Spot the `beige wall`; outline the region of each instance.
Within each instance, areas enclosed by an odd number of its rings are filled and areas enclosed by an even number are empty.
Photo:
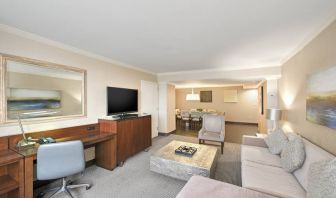
[[[336,22],[334,22],[328,27],[322,33],[311,42],[302,50],[283,65],[282,77],[279,81],[279,98],[281,107],[288,109],[288,122],[284,123],[283,127],[285,130],[297,132],[308,139],[332,153],[336,155],[336,130],[331,129],[320,125],[309,122],[306,119],[306,83],[307,75],[315,73],[320,70],[333,66],[336,66]],[[336,83],[335,81],[329,83]]]
[[[37,131],[81,125],[81,124],[96,123],[98,118],[106,115],[106,86],[125,87],[127,88],[140,89],[140,81],[144,80],[157,82],[156,76],[151,74],[146,73],[123,67],[91,58],[38,42],[12,34],[0,31],[0,53],[4,53],[31,58],[81,68],[87,70],[87,118],[81,118],[35,124],[29,124],[24,126],[27,131]],[[2,125],[0,128],[0,136],[19,133],[19,129],[17,125]]]
[[[167,127],[168,130],[166,131],[170,132],[176,130],[175,112],[175,105],[176,107],[175,100],[175,86],[173,85],[168,84],[167,89],[167,112],[168,116]]]
[[[169,133],[175,130],[176,129],[175,114],[175,86],[170,84],[164,83],[160,83],[159,86],[159,132],[162,133]]]
[[[210,109],[214,109],[220,112],[225,112],[226,120],[227,121],[241,122],[256,123],[259,121],[257,120],[258,114],[258,93],[257,89],[243,89],[240,87],[214,87],[212,88],[198,88],[194,89],[195,94],[203,91],[212,90],[212,103],[202,103],[199,101],[186,101],[186,94],[191,92],[191,88],[185,89],[176,89],[176,108],[180,109],[203,108]],[[224,89],[234,89],[238,89],[238,103],[224,103]]]

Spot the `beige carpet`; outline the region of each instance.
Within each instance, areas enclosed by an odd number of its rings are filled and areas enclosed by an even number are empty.
[[[253,136],[257,133],[258,129],[258,125],[256,124],[235,123],[230,122],[226,122],[225,127],[225,142],[228,142],[241,144],[243,135],[253,135]],[[197,137],[199,129],[189,129],[178,123],[177,124],[177,128],[175,134],[178,135],[188,136],[193,137]]]
[[[119,198],[174,198],[187,182],[171,178],[166,176],[151,172],[149,169],[149,159],[151,154],[166,144],[173,140],[178,140],[190,142],[197,142],[197,138],[175,135],[171,135],[166,137],[161,136],[154,139],[153,141],[153,145],[148,152],[141,152],[126,161],[123,167],[118,167],[114,170],[110,171],[94,166],[87,168],[83,177],[77,175],[72,179],[79,179],[74,183],[79,182],[89,183],[93,184],[92,188],[87,191],[84,189],[76,189],[71,191],[75,197],[88,198],[109,198],[107,197]],[[225,143],[224,150],[224,154],[219,156],[216,170],[215,179],[237,185],[241,185],[240,156],[240,145],[232,143]],[[51,185],[53,186],[60,183],[55,182]],[[35,192],[36,195],[41,189],[40,189]],[[67,197],[62,195],[56,197]]]

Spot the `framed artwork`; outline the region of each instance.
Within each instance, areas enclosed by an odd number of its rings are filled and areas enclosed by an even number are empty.
[[[307,81],[306,109],[306,120],[318,124],[329,127],[329,128],[336,129],[336,70],[336,66],[327,69],[319,72],[312,75],[308,76]]]
[[[0,124],[17,122],[17,118],[19,117],[27,122],[43,121],[61,119],[66,119],[76,117],[86,117],[86,70],[82,69],[28,58],[10,55],[0,53],[0,68]]]
[[[212,91],[200,91],[200,102],[204,102],[211,103],[212,101]]]
[[[238,93],[237,89],[231,89],[227,90],[224,90],[224,102],[230,103],[234,103],[238,102]]]
[[[55,90],[45,90],[29,89],[13,88],[9,88],[7,102],[7,115],[9,119],[17,119],[18,113],[21,113],[20,117],[26,119],[26,118],[45,117],[53,116],[57,115],[61,115],[61,91]],[[38,112],[44,111],[43,116],[37,116],[33,113],[29,115],[29,112]]]

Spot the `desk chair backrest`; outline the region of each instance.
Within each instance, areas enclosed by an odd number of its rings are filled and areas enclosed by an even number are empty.
[[[62,178],[84,171],[85,167],[85,163],[83,143],[80,141],[69,141],[57,143],[47,144],[39,146],[37,153],[37,180],[46,180]]]

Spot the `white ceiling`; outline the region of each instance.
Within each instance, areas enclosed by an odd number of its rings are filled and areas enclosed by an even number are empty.
[[[216,79],[210,79],[208,80],[195,80],[179,81],[173,82],[175,81],[169,82],[173,84],[174,84],[176,88],[191,88],[218,87],[227,87],[236,86],[251,85],[255,85],[259,83],[261,81],[251,80],[245,81],[247,80],[242,81],[236,80]]]
[[[146,70],[158,73],[217,68],[226,69],[241,69],[274,66],[278,66],[330,22],[334,19],[336,11],[336,0],[213,0],[209,1],[199,0],[168,0],[164,1],[154,0],[59,0],[55,1],[37,0],[32,1],[12,0],[0,0],[0,23],[15,27],[28,32],[81,49]]]

